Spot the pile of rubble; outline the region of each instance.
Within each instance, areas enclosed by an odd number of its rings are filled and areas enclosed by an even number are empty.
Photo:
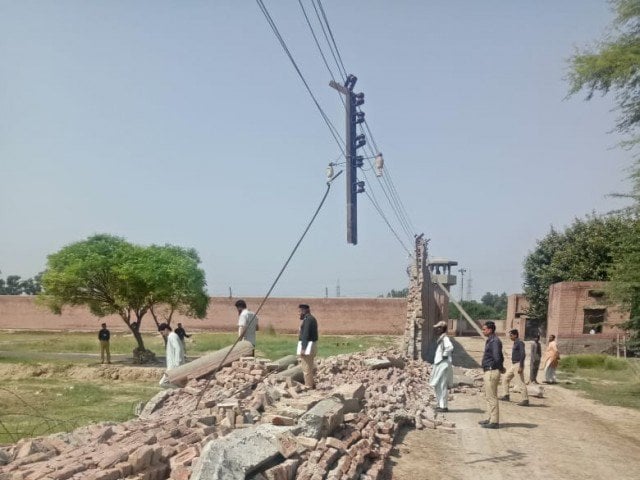
[[[428,381],[431,366],[423,361],[404,360],[393,350],[363,352],[318,360],[317,389],[311,390],[302,385],[302,373],[293,356],[274,362],[246,357],[219,371],[213,380],[192,380],[183,388],[162,391],[144,406],[138,418],[121,424],[98,424],[65,433],[21,441],[0,451],[0,480],[56,480],[79,479],[107,480],[128,479],[152,480],[161,479],[188,480],[250,478],[261,480],[380,479],[396,436],[403,425],[451,431],[455,426],[430,408],[434,395]],[[466,371],[458,380],[457,392],[476,394],[475,371]]]

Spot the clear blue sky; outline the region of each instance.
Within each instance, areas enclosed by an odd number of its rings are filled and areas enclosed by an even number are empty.
[[[264,295],[324,193],[326,165],[341,153],[254,1],[0,1],[0,271],[29,277],[44,269],[48,254],[95,233],[111,233],[140,244],[168,243],[195,248],[201,255],[211,295]],[[604,195],[627,190],[624,168],[631,163],[630,153],[617,149],[611,98],[584,102],[581,95],[565,101],[567,60],[574,50],[602,38],[613,16],[604,0],[472,1],[427,1],[323,0],[346,69],[360,78],[355,90],[366,92],[364,112],[415,230],[431,239],[430,254],[455,259],[471,273],[473,298],[487,291],[514,293],[521,290],[522,260],[551,226],[562,227],[590,211],[605,212],[621,205]],[[337,180],[321,213],[273,295],[324,296],[326,286],[333,297],[339,279],[342,296],[374,296],[407,286],[407,254],[365,196],[359,196],[359,245],[346,245],[344,176]],[[342,134],[345,115],[296,0],[264,1],[328,116]],[[376,195],[395,229],[402,234],[377,182],[365,187]]]

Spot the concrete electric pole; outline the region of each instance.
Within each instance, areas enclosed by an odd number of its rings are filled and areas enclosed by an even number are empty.
[[[357,168],[362,167],[364,161],[363,157],[357,155],[357,149],[362,147],[367,143],[364,134],[357,135],[356,126],[364,121],[364,112],[358,112],[357,107],[364,104],[364,93],[352,93],[357,79],[354,75],[348,75],[344,85],[341,85],[334,81],[330,81],[330,86],[345,96],[346,120],[346,192],[347,214],[347,243],[357,245],[357,194],[364,192],[364,181],[357,181]]]

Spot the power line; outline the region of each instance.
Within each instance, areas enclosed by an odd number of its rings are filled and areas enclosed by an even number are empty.
[[[246,328],[251,327],[252,323],[256,321],[257,316],[269,297],[302,242],[315,220],[325,202],[331,187],[331,183],[343,172],[341,171],[331,178],[326,184],[327,188],[319,204],[299,239],[264,297]],[[209,378],[199,393],[194,411],[198,408],[200,402],[213,377],[220,369],[232,351],[243,337],[239,335],[229,350],[212,373]]]
[[[308,26],[324,63],[331,77],[331,79],[335,81],[335,77],[333,72],[320,45],[319,41],[317,37],[301,0],[298,0],[298,2],[302,11]]]
[[[344,145],[343,147],[344,142],[334,126],[327,116],[317,100],[291,53],[277,27],[262,0],[256,0],[257,3],[270,26],[274,34],[280,43],[295,69],[321,115],[328,127],[334,139],[339,146],[344,155],[345,154]]]
[[[412,254],[402,241],[387,219],[383,212],[366,190],[365,191],[366,195],[369,199],[384,221],[392,233],[409,256],[412,257]]]
[[[339,66],[342,66],[343,78],[346,78],[347,74],[339,51],[332,31],[325,12],[322,4],[321,0],[316,0],[320,9],[321,13],[330,35],[337,56],[339,61]]]
[[[398,206],[390,196],[382,182],[381,178],[376,175],[376,179],[381,189],[393,211],[399,223],[407,237],[409,241],[413,240],[412,232],[402,214]],[[374,168],[369,157],[367,161],[371,169]],[[372,187],[374,186],[367,179],[367,183]],[[375,154],[371,149],[369,145],[368,147],[371,153]]]
[[[323,11],[322,17],[318,9],[322,5],[316,6],[316,0],[311,0],[312,5],[324,36],[341,76],[344,81],[347,76],[346,69],[345,69],[338,52],[334,51],[334,46],[337,51],[337,46],[329,40],[329,36],[326,31],[331,29],[330,28]],[[322,18],[323,16],[325,20],[324,22]],[[325,23],[326,21],[326,28],[325,28]]]
[[[391,172],[388,166],[385,167],[386,172],[385,181],[389,185],[389,189],[399,205],[400,210],[402,211],[405,218],[412,232],[415,233],[416,231],[415,227],[414,227],[401,199],[396,189],[392,179]],[[374,137],[372,133],[368,123],[365,118],[364,124],[368,134],[368,136],[376,151],[380,152]]]

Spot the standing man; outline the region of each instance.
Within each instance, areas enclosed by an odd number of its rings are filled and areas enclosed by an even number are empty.
[[[534,337],[534,341],[531,345],[530,364],[530,377],[529,381],[533,384],[538,384],[537,380],[537,376],[541,360],[541,351],[540,336],[539,334]]]
[[[309,305],[303,304],[299,304],[299,317],[301,321],[297,354],[300,359],[304,377],[305,385],[310,388],[315,388],[314,372],[315,368],[314,361],[317,351],[318,332],[317,321],[311,314]]]
[[[158,330],[166,340],[166,371],[176,368],[185,363],[185,352],[183,343],[178,336],[170,327],[166,322],[159,325]],[[160,381],[160,386],[167,388],[175,386],[169,382],[167,374],[166,372]]]
[[[107,363],[111,365],[110,354],[110,331],[106,328],[106,323],[102,323],[101,327],[102,327],[98,334],[98,337],[100,345],[101,359],[101,363],[104,364],[105,362],[105,353],[106,355]]]
[[[234,304],[239,314],[238,321],[238,336],[244,340],[248,341],[253,345],[255,354],[256,338],[256,333],[259,329],[258,318],[255,314],[248,309],[245,301],[241,299]]]
[[[496,429],[499,428],[499,408],[497,394],[498,386],[500,379],[500,374],[504,372],[504,359],[502,351],[502,343],[495,333],[496,326],[493,321],[486,321],[482,327],[482,334],[487,337],[482,362],[482,367],[484,371],[484,386],[489,418],[478,423],[484,428]]]
[[[183,343],[185,338],[190,338],[191,335],[187,334],[181,323],[178,323],[175,332]]]
[[[435,334],[439,336],[436,343],[436,348],[433,366],[431,374],[430,385],[434,387],[437,403],[435,410],[437,412],[448,412],[448,390],[453,374],[452,355],[453,349],[453,345],[447,334],[447,323],[443,320],[434,325]]]
[[[504,395],[499,399],[505,401],[510,401],[509,387],[510,382],[513,378],[516,386],[520,389],[522,397],[521,401],[516,405],[521,406],[529,406],[529,401],[527,388],[524,382],[524,377],[523,373],[526,354],[525,352],[526,348],[524,342],[519,339],[519,333],[517,329],[512,329],[509,333],[509,337],[513,342],[511,360],[513,365],[508,369],[503,381],[503,387]]]
[[[557,383],[556,378],[556,369],[559,363],[560,356],[555,335],[549,335],[547,348],[541,361],[545,374],[545,378],[544,383],[551,384]]]

